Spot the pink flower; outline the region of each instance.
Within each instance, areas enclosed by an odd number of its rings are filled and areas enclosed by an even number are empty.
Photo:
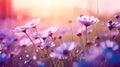
[[[119,49],[119,45],[116,43],[118,42],[107,40],[106,41],[100,42],[100,46],[104,49],[110,48],[114,51],[118,49]]]
[[[27,32],[25,31],[29,28],[25,26],[19,26],[21,27],[16,27],[13,31],[13,32],[18,33],[23,32]]]
[[[26,23],[25,26],[29,28],[34,28],[39,24],[40,20],[40,18],[37,18],[33,19],[33,20]]]
[[[55,45],[55,43],[53,42],[51,37],[47,37],[43,40],[42,38],[41,40],[42,44],[41,42],[40,47],[42,49],[47,48],[47,49],[51,47],[54,47]]]
[[[111,29],[116,28],[120,26],[120,22],[117,22],[109,21],[106,23],[104,23],[104,27],[105,26],[109,28],[109,30],[113,30]]]
[[[53,52],[49,55],[52,57],[61,59],[62,57],[66,57],[66,59],[69,54],[71,50],[72,51],[76,46],[74,42],[66,42],[68,43],[64,43],[62,44],[58,47],[53,50]]]
[[[100,21],[96,18],[92,16],[84,16],[84,15],[80,17],[77,17],[77,21],[86,26],[89,26],[94,24]]]

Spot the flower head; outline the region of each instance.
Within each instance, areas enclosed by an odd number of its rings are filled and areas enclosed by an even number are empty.
[[[25,26],[19,26],[21,27],[17,27],[13,30],[15,33],[26,32],[26,30],[29,28]]]
[[[46,37],[45,39],[41,39],[42,43],[41,42],[40,47],[41,49],[45,48],[49,49],[48,48],[56,46],[55,45],[55,43],[53,42],[51,37]]]
[[[0,54],[0,62],[4,62],[8,60],[9,59],[9,55],[4,53]]]
[[[63,55],[65,57],[69,55],[70,51],[72,51],[76,46],[74,42],[66,42],[68,43],[64,43],[62,44],[58,47],[52,50],[54,51],[49,55],[52,57],[58,58],[61,59]]]
[[[33,20],[26,23],[25,26],[29,28],[34,28],[39,24],[40,20],[40,18],[37,18],[33,19]]]
[[[87,26],[93,25],[94,24],[98,22],[99,20],[98,19],[93,17],[94,16],[83,16],[85,15],[82,16],[77,18],[78,22],[79,22],[84,25]]]
[[[46,37],[51,36],[58,31],[59,27],[57,26],[51,26],[53,27],[49,27],[48,29],[41,31],[42,33],[41,32],[41,37]]]
[[[117,53],[117,51],[119,48],[119,46],[117,42],[108,40],[106,41],[104,41],[100,43],[100,47],[102,48],[103,52],[102,53],[102,57],[106,59],[104,60],[107,60],[109,62],[116,63],[120,62],[120,57],[119,59],[120,54]]]
[[[109,21],[106,23],[104,23],[104,27],[105,26],[109,28],[109,30],[113,30],[111,29],[116,28],[120,26],[120,22],[117,22]]]

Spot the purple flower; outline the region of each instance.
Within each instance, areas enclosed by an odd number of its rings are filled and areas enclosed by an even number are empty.
[[[6,49],[10,47],[12,45],[14,45],[16,37],[14,35],[12,36],[8,36],[7,34],[6,38],[5,38],[0,42],[1,46],[0,44],[1,49]]]
[[[100,45],[103,49],[104,50],[108,48],[112,48],[110,49],[114,51],[117,50],[119,47],[120,46],[116,43],[118,42],[107,40],[106,41],[100,42]]]
[[[107,62],[112,63],[119,63],[120,61],[120,57],[119,59],[120,54],[118,52],[117,54],[117,49],[118,51],[119,47],[118,43],[114,41],[107,40],[105,41],[104,41],[100,43],[100,47],[101,47],[103,51],[102,54],[102,58],[104,58]]]
[[[46,39],[44,40],[41,39],[42,43],[41,42],[40,47],[41,49],[46,48],[54,47],[55,45],[55,43],[53,42],[51,37],[46,37]]]
[[[26,23],[25,26],[29,28],[34,28],[39,24],[40,20],[40,18],[37,18],[33,19],[33,20]]]
[[[19,26],[21,27],[16,27],[13,31],[16,33],[27,32],[25,31],[29,28],[25,26]]]
[[[50,35],[48,34],[55,33],[58,31],[59,27],[60,26],[51,26],[53,27],[49,27],[46,31],[45,29],[43,32],[44,35],[46,33],[48,37]]]
[[[41,37],[39,36],[43,37],[47,37],[52,35],[58,31],[59,27],[57,26],[54,26],[50,27],[48,29],[42,30],[41,29],[40,33],[37,33],[36,36],[38,36]]]
[[[74,42],[66,42],[68,43],[64,43],[62,44],[58,47],[52,50],[54,51],[49,55],[52,57],[58,58],[61,59],[63,57],[67,57],[69,55],[70,51],[72,51],[76,46]]]
[[[4,62],[8,60],[9,59],[9,55],[4,53],[0,54],[0,62]]]
[[[92,16],[84,16],[84,15],[80,17],[77,17],[78,22],[79,22],[84,25],[87,26],[93,25],[94,24],[100,21],[96,18]]]
[[[120,22],[117,22],[109,21],[106,23],[104,23],[104,27],[105,26],[109,28],[109,30],[113,30],[111,29],[116,28],[120,26]]]

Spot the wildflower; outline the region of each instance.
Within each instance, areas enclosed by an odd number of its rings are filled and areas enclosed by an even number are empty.
[[[72,24],[70,23],[74,22],[72,20],[68,20],[68,23]]]
[[[57,26],[53,26],[51,27],[45,31],[48,32],[48,36],[51,32],[52,34],[58,31],[59,27]]]
[[[114,51],[118,49],[119,48],[119,44],[118,46],[117,42],[112,41],[108,40],[106,41],[104,41],[100,43],[101,47],[104,49],[110,48]]]
[[[79,22],[87,27],[96,23],[100,21],[98,19],[93,17],[94,16],[86,16],[82,15],[84,16],[77,17],[78,22]]]
[[[53,26],[51,27],[50,27],[47,29],[39,32],[43,32],[39,34],[41,34],[41,37],[46,37],[51,36],[58,31],[59,27],[57,26]]]
[[[37,32],[38,33],[33,33],[34,40],[35,39],[41,38],[42,34]]]
[[[114,28],[118,28],[116,27],[120,26],[120,22],[118,22],[108,21],[108,23],[104,23],[104,26],[108,27],[110,31],[111,30]]]
[[[88,46],[93,45],[93,42],[89,41],[85,44]]]
[[[58,47],[52,50],[54,51],[49,55],[52,57],[58,58],[61,59],[63,57],[65,57],[69,55],[70,51],[72,51],[76,46],[74,42],[66,42],[68,43],[64,43],[62,44]]]
[[[118,16],[115,16],[115,17],[117,20],[117,22],[120,22],[120,16],[116,15]]]
[[[9,55],[4,53],[0,54],[0,62],[4,62],[8,60],[9,59]]]
[[[12,44],[13,46],[14,41],[14,37],[6,37],[1,43],[1,47],[2,49],[6,49],[9,48]]]
[[[82,35],[82,33],[77,33],[76,35],[79,37],[83,36]]]
[[[42,42],[40,46],[41,49],[45,48],[49,49],[48,48],[56,46],[55,45],[55,43],[53,42],[51,37],[46,37],[45,40],[41,40]]]
[[[62,36],[60,36],[57,38],[61,40],[62,38]]]
[[[13,31],[16,33],[24,32],[25,33],[28,28],[29,27],[23,26],[19,26],[21,27],[16,27]]]
[[[118,15],[114,17],[117,19],[119,19],[120,17],[120,16],[119,17]]]
[[[25,26],[29,28],[36,28],[36,27],[39,23],[40,22],[40,18],[35,18],[37,19],[33,19],[33,20],[26,23]]]
[[[116,63],[120,62],[120,58],[119,57],[120,55],[116,53],[118,52],[116,51],[120,48],[119,47],[118,43],[114,41],[107,40],[102,42],[101,41],[100,45],[103,51],[102,57],[106,59],[104,60],[107,60],[109,62]]]

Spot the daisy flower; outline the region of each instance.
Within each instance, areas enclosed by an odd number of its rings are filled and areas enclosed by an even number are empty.
[[[29,27],[23,26],[19,26],[21,27],[17,27],[12,31],[16,33],[24,32],[25,33],[28,28]]]
[[[53,42],[51,37],[46,37],[45,39],[41,39],[42,44],[41,42],[40,47],[41,49],[45,48],[49,49],[48,48],[56,46],[55,45],[55,43]]]
[[[68,43],[64,43],[62,44],[58,47],[52,50],[54,51],[49,55],[52,57],[58,58],[61,59],[63,57],[65,57],[69,55],[70,51],[72,51],[76,46],[74,42],[66,42]]]
[[[113,41],[107,40],[106,41],[100,42],[100,45],[104,50],[108,48],[112,48],[110,49],[114,51],[117,50],[119,47],[119,45],[117,44],[118,43]]]
[[[77,21],[81,23],[82,24],[87,27],[88,26],[92,25],[98,22],[99,22],[98,18],[96,18],[92,16],[86,16],[82,15],[84,16],[77,17]]]
[[[39,24],[40,20],[40,18],[37,18],[33,19],[33,20],[26,23],[25,26],[29,28],[34,28]]]
[[[106,59],[104,60],[108,60],[106,61],[112,63],[110,62],[115,63],[116,63],[120,62],[120,57],[119,59],[120,54],[118,52],[117,54],[117,49],[118,51],[119,47],[118,43],[114,41],[107,40],[102,42],[101,41],[100,46],[102,49],[103,50],[102,57]]]
[[[104,23],[104,27],[105,26],[109,28],[109,30],[113,30],[111,29],[116,28],[120,26],[120,22],[117,22],[109,21],[106,23]]]

